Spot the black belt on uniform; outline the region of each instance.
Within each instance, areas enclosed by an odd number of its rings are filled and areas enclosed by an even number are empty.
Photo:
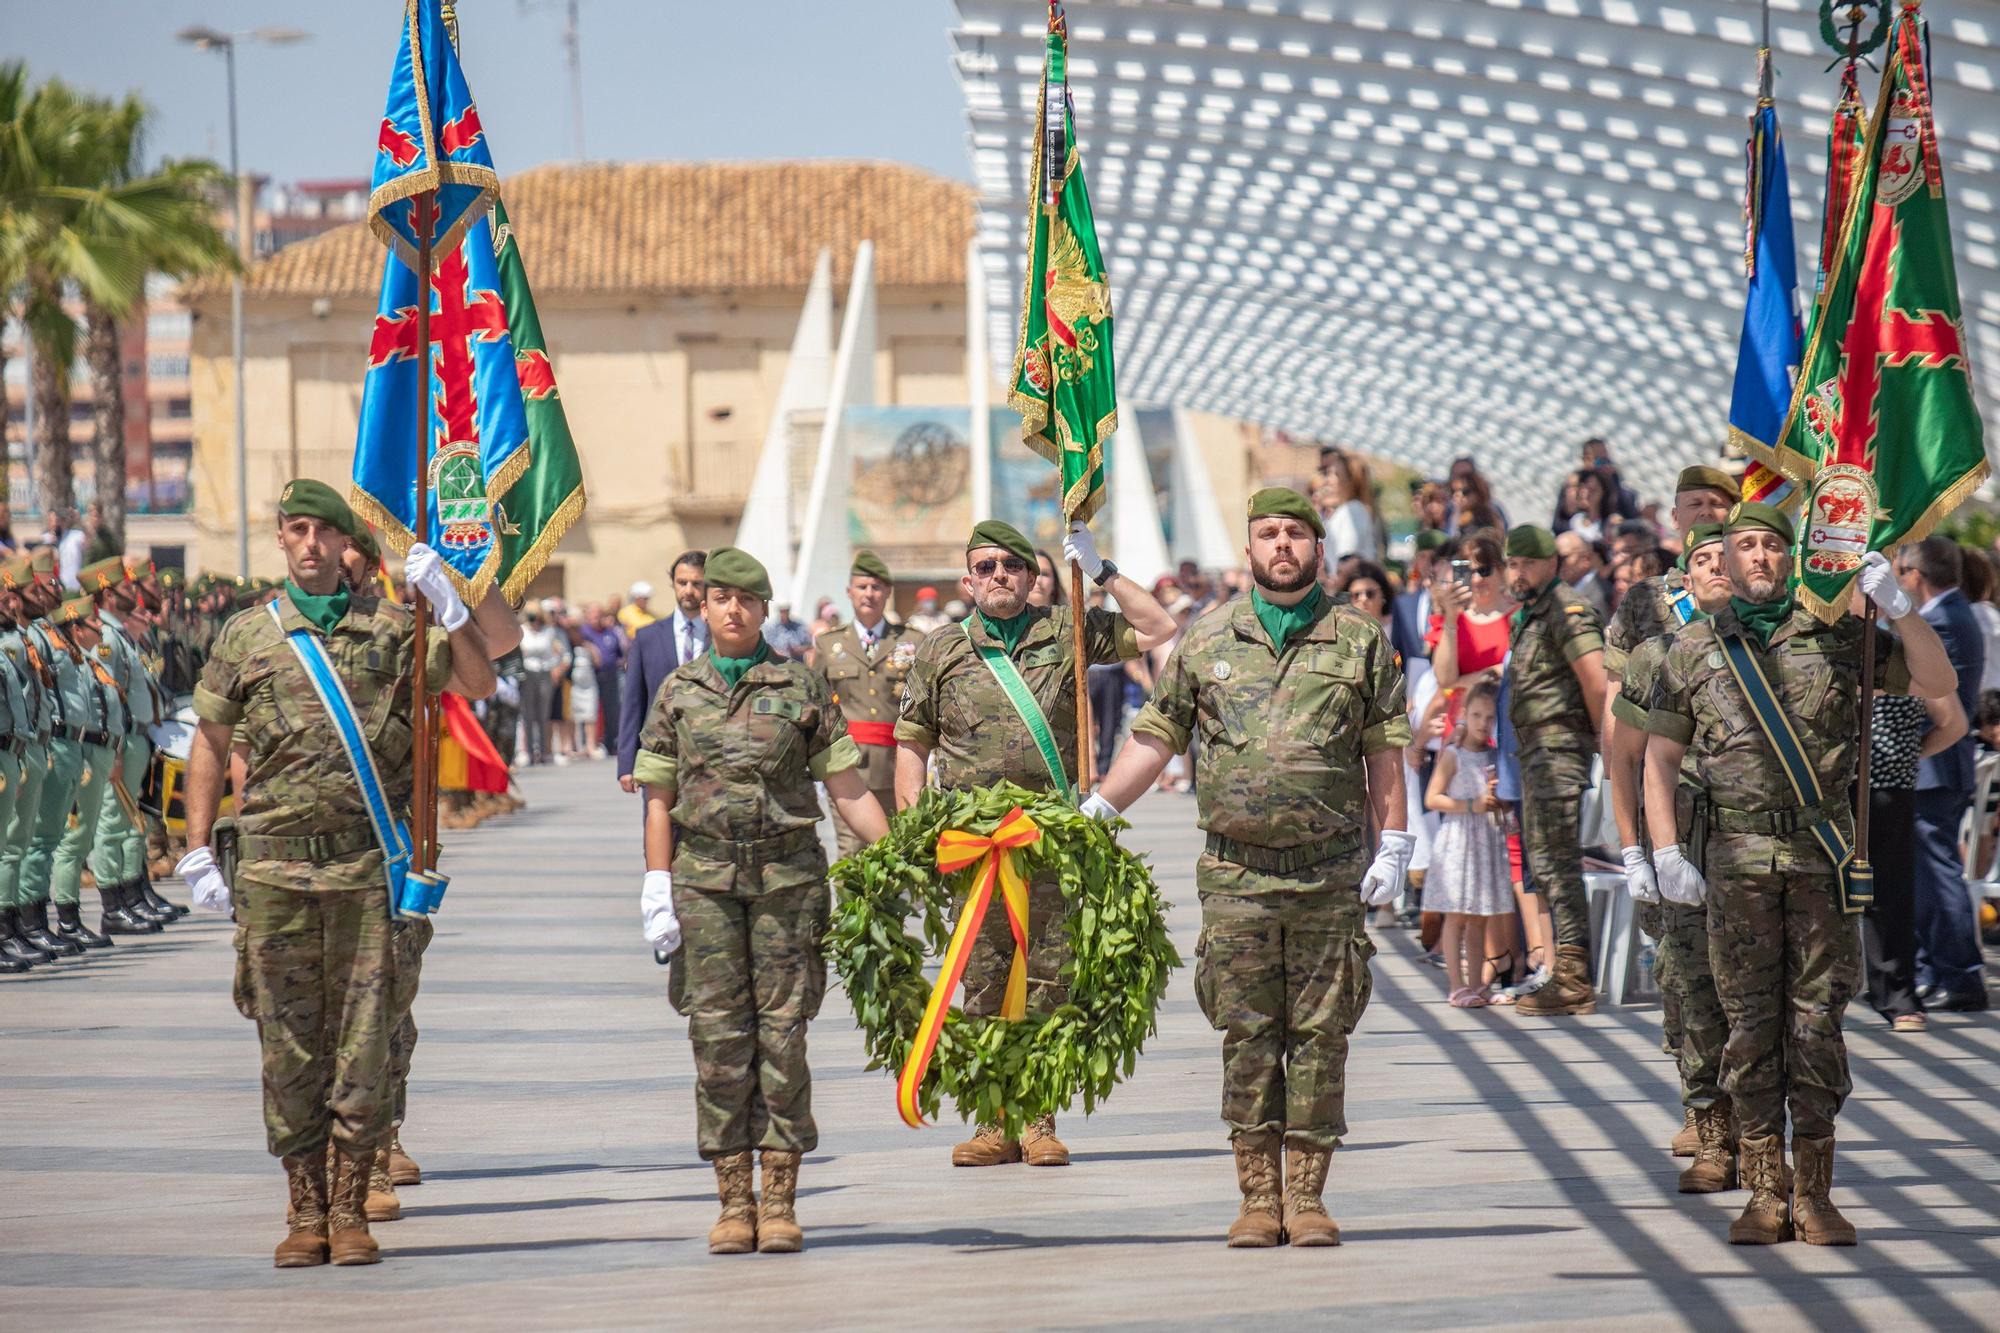
[[[16,735],[9,734],[0,736],[0,752],[14,753],[25,748],[23,742]]]
[[[107,731],[76,728],[66,728],[66,735],[68,739],[87,745],[103,747],[110,745],[111,737]]]
[[[1287,874],[1351,853],[1362,845],[1359,833],[1351,833],[1286,848],[1270,848],[1241,842],[1211,832],[1206,838],[1206,852],[1218,859],[1261,872]]]
[[[707,860],[730,862],[742,867],[753,867],[806,851],[820,846],[819,835],[815,825],[759,839],[728,840],[711,838],[675,828],[675,847]]]
[[[1759,834],[1783,837],[1810,830],[1815,825],[1853,811],[1848,799],[1844,795],[1825,798],[1815,805],[1767,811],[1744,811],[1711,804],[1708,809],[1710,831],[1728,834]]]
[[[245,860],[297,860],[321,862],[380,847],[372,826],[364,825],[334,832],[303,835],[264,835],[242,834],[239,838],[240,857]]]

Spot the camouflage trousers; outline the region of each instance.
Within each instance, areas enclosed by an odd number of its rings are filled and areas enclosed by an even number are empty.
[[[1322,892],[1233,895],[1202,891],[1203,926],[1196,950],[1195,983],[1198,1002],[1213,1027],[1224,1034],[1222,1116],[1233,1137],[1279,1131],[1292,1143],[1332,1149],[1345,1137],[1345,1070],[1350,1038],[1373,991],[1368,962],[1376,950],[1363,931],[1364,910],[1351,883]]]
[[[392,1090],[392,1126],[400,1127],[406,1118],[407,1090],[413,1052],[418,1036],[418,1029],[413,1016],[413,1006],[419,987],[422,959],[433,937],[435,928],[430,916],[397,919],[392,923],[392,946],[395,963],[394,1012],[396,1021],[390,1037],[389,1071]]]
[[[1837,888],[1829,874],[1790,871],[1712,877],[1706,898],[1708,939],[1715,984],[1729,1027],[1721,1061],[1721,1080],[1745,1137],[1782,1136],[1789,1107],[1794,1134],[1815,1137],[1833,1135],[1836,1117],[1852,1086],[1841,1027],[1844,1011],[1859,981],[1860,947],[1857,920],[1840,912]]]
[[[1656,954],[1660,970],[1668,973],[1675,1002],[1675,1022],[1669,1052],[1677,1058],[1683,1105],[1702,1110],[1721,1098],[1721,1060],[1729,1029],[1710,963],[1707,908],[1662,902],[1662,933]]]
[[[1067,1002],[1068,988],[1061,975],[1071,956],[1067,933],[1068,905],[1058,882],[1051,880],[1029,883],[1028,952],[1026,974],[1026,1004],[1029,1011],[1047,1013]],[[996,891],[968,956],[962,982],[962,1012],[969,1016],[990,1016],[1000,1013],[1015,949],[1012,930]]]
[[[268,1146],[274,1157],[321,1150],[329,1138],[352,1156],[370,1152],[387,1139],[393,1102],[388,1079],[391,1033],[396,1021],[396,967],[386,889],[307,893],[254,887],[235,896],[244,942],[243,965],[248,994],[238,994],[257,1021],[262,1055],[263,1094]]]
[[[837,840],[837,859],[843,859],[866,845],[861,838],[848,824],[835,807],[833,811]],[[893,816],[896,811],[896,802],[893,785],[882,788],[870,788],[886,816]]]
[[[1673,1056],[1678,1053],[1682,1039],[1681,1000],[1677,982],[1673,974],[1670,954],[1665,938],[1664,909],[1669,905],[1663,902],[1635,903],[1635,916],[1638,926],[1645,937],[1655,942],[1655,949],[1652,976],[1661,993],[1662,1017],[1662,1052]]]
[[[762,894],[756,868],[740,868],[733,889],[716,891],[675,885],[674,899],[684,941],[676,961],[675,1007],[687,1016],[696,1069],[697,1142],[702,1158],[710,1160],[755,1148],[809,1152],[817,1146],[806,1038],[808,1021],[816,1016],[825,988],[826,971],[822,947],[830,906],[824,881]]]
[[[1543,749],[1521,755],[1521,788],[1525,796],[1521,804],[1523,861],[1536,890],[1548,903],[1553,919],[1557,945],[1590,948],[1589,904],[1583,874],[1579,826],[1581,797],[1589,785],[1590,757],[1587,753]]]

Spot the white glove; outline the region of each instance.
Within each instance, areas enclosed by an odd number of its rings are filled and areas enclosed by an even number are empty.
[[[1874,601],[1877,607],[1888,620],[1894,621],[1908,615],[1912,608],[1910,597],[1899,585],[1892,565],[1884,555],[1877,551],[1870,551],[1865,555],[1858,577],[1858,581],[1865,595]]]
[[[1643,848],[1635,846],[1628,846],[1621,849],[1626,885],[1630,896],[1637,903],[1651,904],[1660,902],[1661,893],[1652,864]]]
[[[231,894],[209,847],[204,845],[190,849],[176,865],[176,872],[188,886],[194,905],[201,910],[226,914],[232,910]]]
[[[1360,885],[1362,900],[1370,907],[1384,906],[1392,902],[1401,890],[1407,869],[1415,851],[1416,841],[1414,834],[1401,830],[1384,830],[1381,835],[1381,844]]]
[[[1669,845],[1656,851],[1653,860],[1660,894],[1668,901],[1685,906],[1697,906],[1703,901],[1706,890],[1705,880],[1700,871],[1687,860],[1678,845]]]
[[[439,625],[448,632],[456,631],[467,621],[469,613],[458,593],[440,556],[425,543],[417,542],[410,546],[405,557],[405,576],[410,585],[423,595],[434,611]]]
[[[671,888],[672,882],[670,871],[649,871],[645,873],[641,900],[643,933],[648,942],[660,953],[671,954],[680,948],[682,940],[681,928],[674,910]]]
[[[1099,793],[1092,793],[1081,802],[1079,809],[1081,813],[1101,822],[1108,822],[1119,817],[1122,812]]]
[[[1094,539],[1087,525],[1080,520],[1072,522],[1064,541],[1063,551],[1065,560],[1076,563],[1086,577],[1095,580],[1101,572],[1104,563],[1095,546]]]
[[[496,701],[506,706],[518,707],[520,703],[520,691],[518,682],[511,677],[502,676],[497,680],[494,697]]]

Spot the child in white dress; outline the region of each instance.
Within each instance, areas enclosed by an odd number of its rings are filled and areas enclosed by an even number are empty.
[[[1439,948],[1445,960],[1451,1003],[1457,1007],[1483,1007],[1488,1001],[1485,987],[1471,983],[1479,976],[1492,919],[1510,916],[1515,910],[1510,888],[1505,833],[1500,821],[1501,803],[1494,794],[1495,773],[1492,748],[1498,691],[1491,682],[1481,681],[1468,692],[1457,731],[1440,751],[1426,794],[1426,808],[1443,816],[1434,840],[1425,886],[1425,908],[1446,913]]]

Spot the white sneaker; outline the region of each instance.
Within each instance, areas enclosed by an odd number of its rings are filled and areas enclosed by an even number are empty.
[[[571,761],[570,756],[566,753],[558,753],[553,756],[553,763],[557,766],[567,766]]]
[[[1545,965],[1535,969],[1526,979],[1514,986],[1507,988],[1508,992],[1518,999],[1537,992],[1548,984],[1551,976],[1549,968]]]

